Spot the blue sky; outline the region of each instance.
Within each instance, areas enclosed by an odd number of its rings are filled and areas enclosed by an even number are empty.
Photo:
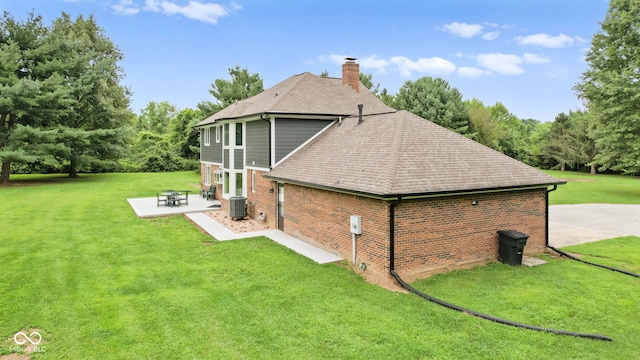
[[[477,98],[489,106],[499,101],[521,119],[530,118],[551,122],[558,113],[583,108],[572,89],[585,69],[584,53],[589,48],[592,35],[599,30],[608,8],[608,0],[398,0],[390,1],[340,0],[268,1],[246,0],[225,1],[209,0],[0,0],[2,9],[23,20],[30,11],[42,15],[48,25],[64,11],[74,16],[91,14],[125,56],[121,64],[127,76],[123,83],[133,91],[132,108],[136,113],[150,101],[168,101],[181,109],[194,108],[199,101],[214,100],[208,91],[216,78],[229,79],[228,68],[238,65],[260,75],[266,89],[293,75],[305,72],[319,74],[325,70],[332,76],[340,77],[343,57],[357,57],[363,73],[372,73],[374,82],[394,93],[407,81],[425,76],[440,77],[459,90],[465,99]]]

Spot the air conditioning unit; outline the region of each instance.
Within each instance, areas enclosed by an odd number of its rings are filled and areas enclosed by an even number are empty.
[[[234,220],[239,220],[243,219],[247,217],[246,204],[246,197],[231,197],[230,200],[229,213],[229,217]]]

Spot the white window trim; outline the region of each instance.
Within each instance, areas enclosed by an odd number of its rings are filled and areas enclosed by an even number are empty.
[[[211,166],[207,164],[205,166],[205,177],[204,181],[205,185],[211,185]]]
[[[220,178],[223,190],[222,197],[226,199],[235,196],[247,196],[248,177],[249,173],[246,164],[245,166],[246,154],[246,138],[247,134],[246,127],[246,122],[231,122],[227,124],[223,124],[221,129],[223,140],[222,148],[229,151],[229,162],[228,166],[232,167],[236,160],[234,150],[242,149],[243,157],[242,161],[243,169],[223,168]],[[241,174],[242,178],[242,195],[236,195],[236,182],[237,174]],[[242,138],[240,139],[243,145],[236,145],[236,126],[242,126]],[[225,139],[224,125],[228,127],[227,139]],[[228,182],[228,192],[225,192],[225,182]],[[224,140],[228,140],[225,144]]]
[[[215,137],[216,143],[220,143],[220,140],[221,126],[216,126],[215,129]]]
[[[211,129],[212,128],[208,127],[204,129],[204,145],[206,146],[210,146],[211,132],[210,133]]]
[[[222,184],[223,182],[223,173],[222,169],[216,169],[214,172],[214,183],[218,184]]]

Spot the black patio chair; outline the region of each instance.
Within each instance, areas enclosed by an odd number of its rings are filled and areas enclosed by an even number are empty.
[[[164,195],[160,195],[159,193],[155,193],[157,194],[157,207],[159,207],[161,203],[162,204],[165,206],[169,205],[168,204],[168,200],[166,196]]]
[[[213,185],[212,184],[209,188],[209,190],[202,190],[202,197],[207,199],[208,200],[214,200],[215,198],[216,187]]]

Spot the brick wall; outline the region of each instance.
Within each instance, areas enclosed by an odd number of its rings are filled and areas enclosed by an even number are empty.
[[[211,169],[211,180],[212,184],[210,184],[216,186],[215,199],[218,200],[222,200],[222,185],[213,183],[214,181],[214,172],[220,167],[216,165],[210,165]],[[207,190],[209,189],[209,185],[205,185],[205,164],[201,163],[200,166],[201,182],[200,180],[201,188],[201,189],[205,189]]]
[[[250,217],[259,221],[259,216],[260,212],[263,212],[265,216],[263,223],[267,224],[269,228],[277,228],[276,210],[277,204],[277,183],[263,177],[266,172],[257,170],[255,170],[255,192],[252,191],[253,187],[252,180],[252,170],[247,170],[247,212]],[[274,190],[270,192],[272,188]]]
[[[493,261],[498,259],[498,241],[497,230],[510,229],[521,231],[530,235],[524,254],[542,253],[545,249],[545,189],[524,191],[408,200],[404,200],[396,207],[395,238],[395,270],[409,281],[435,273]],[[285,191],[285,232],[319,245],[332,252],[339,254],[351,263],[352,251],[349,215],[360,215],[362,219],[362,234],[356,237],[358,264],[364,262],[367,267],[363,274],[372,282],[389,284],[389,204],[379,200],[286,184]],[[478,205],[471,205],[474,200]]]
[[[407,280],[423,277],[432,273],[484,263],[498,259],[498,239],[497,230],[516,230],[530,235],[525,248],[525,255],[537,254],[545,251],[545,189],[524,191],[449,197],[402,201],[396,209],[395,263],[397,272]],[[472,205],[473,200],[478,205]]]
[[[378,283],[387,281],[389,252],[388,241],[388,226],[389,222],[388,211],[388,204],[382,201],[346,194],[286,184],[285,189],[285,232],[312,243],[317,244],[329,251],[340,255],[351,262],[352,256],[352,237],[350,227],[350,215],[361,215],[362,225],[362,235],[356,235],[356,251],[358,259],[357,266],[364,262],[367,267],[366,271],[356,270],[366,276],[370,281]]]

